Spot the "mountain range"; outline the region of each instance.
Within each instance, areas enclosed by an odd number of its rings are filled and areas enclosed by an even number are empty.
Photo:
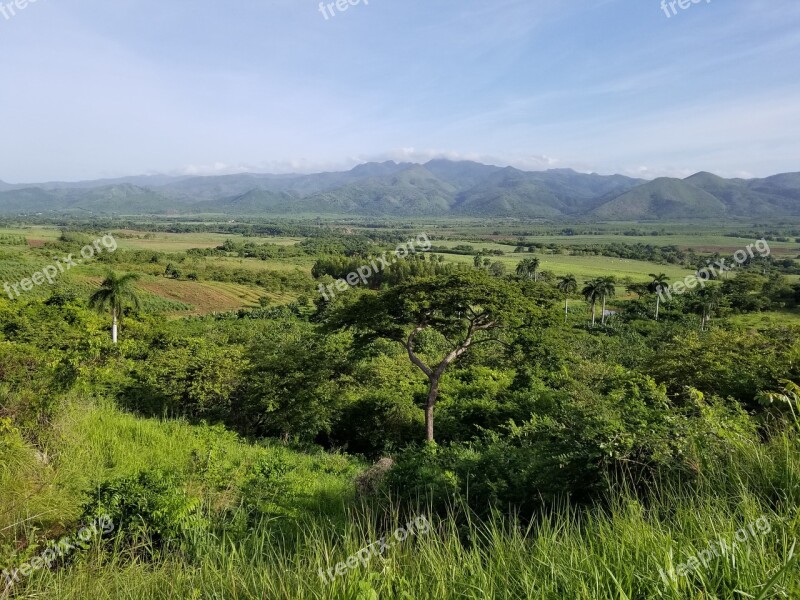
[[[248,173],[219,176],[140,176],[70,183],[9,184],[0,181],[0,215],[181,215],[186,214],[263,215],[326,214],[330,215],[500,217],[541,219],[644,220],[695,219],[714,217],[800,217],[800,173],[787,173],[761,179],[725,179],[704,171],[683,179],[661,178],[650,181],[618,175],[583,174],[567,168],[534,172],[467,161],[433,160],[424,164],[387,162],[361,164],[348,171],[297,175],[281,175]]]

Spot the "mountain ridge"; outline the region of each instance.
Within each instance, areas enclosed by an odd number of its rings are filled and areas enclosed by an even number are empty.
[[[390,161],[363,163],[347,171],[295,174],[244,173],[214,176],[187,176],[147,175],[79,182],[52,182],[13,185],[0,180],[0,214],[29,214],[164,215],[189,214],[286,215],[305,213],[370,216],[420,216],[493,217],[543,219],[574,218],[613,220],[700,219],[715,215],[725,217],[779,217],[800,216],[800,172],[778,174],[760,179],[726,179],[704,170],[683,179],[663,177],[649,181],[624,176],[577,172],[571,169],[528,171],[473,162],[435,159],[423,164]]]

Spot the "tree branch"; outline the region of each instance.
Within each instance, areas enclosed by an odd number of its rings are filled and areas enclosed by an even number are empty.
[[[408,353],[411,362],[417,366],[428,378],[432,378],[434,374],[433,370],[429,367],[414,353],[413,344],[416,335],[425,329],[425,324],[420,324],[410,333],[404,345]]]

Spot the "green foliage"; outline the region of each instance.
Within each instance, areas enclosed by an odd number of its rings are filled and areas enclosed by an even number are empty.
[[[455,495],[467,502],[472,510],[484,514],[494,507],[531,516],[542,503],[551,505],[566,497],[576,502],[598,502],[609,496],[614,475],[621,474],[641,484],[657,477],[691,481],[706,464],[713,464],[724,457],[741,440],[755,441],[755,430],[747,415],[737,407],[716,399],[706,402],[700,394],[690,395],[683,405],[673,405],[660,387],[650,380],[619,372],[600,388],[575,388],[569,393],[533,392],[531,398],[520,392],[499,405],[526,407],[531,416],[519,426],[512,422],[470,443],[456,443],[431,449],[409,448],[398,457],[398,466],[390,475],[392,490],[402,498],[425,497],[441,511],[447,510]]]
[[[715,329],[707,334],[689,332],[665,343],[659,349],[659,360],[650,365],[648,369],[659,381],[664,381],[671,390],[680,390],[682,386],[691,386],[705,393],[735,398],[749,407],[755,407],[755,399],[760,391],[774,389],[780,379],[800,379],[800,372],[797,360],[800,355],[800,340],[794,331],[781,328],[760,333],[746,331]]]
[[[183,416],[221,421],[229,418],[235,393],[241,386],[241,376],[249,365],[243,354],[243,349],[235,346],[226,348],[202,338],[183,338],[151,352],[146,367],[137,369],[134,376],[136,382],[126,394],[128,405],[147,414]]]
[[[657,322],[652,288],[669,267],[639,265],[639,277],[620,282],[641,299],[616,298],[617,316],[608,327],[584,328],[586,308],[577,298],[565,320],[564,300],[579,289],[578,280],[537,270],[535,277],[492,277],[491,261],[516,269],[510,248],[538,251],[542,267],[566,246],[551,236],[568,236],[570,252],[698,265],[708,256],[683,247],[701,240],[686,234],[673,244],[657,242],[665,233],[587,224],[561,231],[561,225],[464,225],[471,235],[450,236],[442,223],[440,251],[468,264],[478,251],[481,269],[410,258],[387,270],[376,290],[356,289],[313,308],[312,263],[329,278],[413,234],[386,224],[349,222],[330,227],[221,222],[212,229],[232,235],[279,231],[312,236],[313,242],[288,247],[231,240],[220,249],[175,253],[120,249],[97,260],[158,282],[165,268],[264,287],[247,298],[272,297],[270,306],[176,319],[162,314],[185,306],[142,292],[143,312],[127,312],[124,343],[112,348],[105,319],[86,305],[101,268],[94,266],[21,299],[0,301],[0,565],[18,565],[98,511],[114,511],[120,536],[63,567],[38,573],[18,593],[32,597],[253,597],[298,598],[423,597],[665,598],[798,595],[797,571],[788,560],[796,529],[800,466],[796,430],[797,390],[780,382],[800,379],[799,333],[785,324],[767,329],[735,326],[729,314],[792,306],[794,292],[774,261],[748,265],[733,278],[661,304]],[[658,573],[708,545],[710,532],[732,532],[763,514],[769,515],[776,536],[758,540],[704,572],[674,582]],[[428,536],[411,539],[328,585],[316,573],[331,567],[420,514],[444,516]],[[0,249],[0,272],[28,276],[62,246]],[[395,463],[384,486],[375,496],[353,484],[364,464],[331,448]],[[420,444],[431,388],[410,353],[432,371],[444,364],[437,382],[437,444]],[[178,219],[151,225],[162,231],[197,231],[207,226]],[[595,303],[613,295],[599,270]],[[613,241],[616,235],[653,236],[638,245]],[[121,233],[127,244],[150,241],[146,234]],[[443,360],[460,347],[467,349],[450,362]]]
[[[190,497],[180,485],[175,476],[159,471],[144,471],[135,475],[107,481],[100,484],[92,495],[92,499],[85,505],[82,520],[87,521],[100,516],[109,517],[125,543],[131,548],[144,549],[145,556],[154,557],[171,548],[189,549],[208,530],[208,522],[200,513],[201,503],[199,499]]]
[[[424,435],[424,418],[422,410],[408,397],[403,397],[390,390],[380,390],[368,393],[342,408],[329,436],[332,445],[350,452],[375,458],[402,447],[410,440],[418,440]]]
[[[288,476],[293,470],[280,452],[269,456],[261,457],[248,472],[240,488],[243,505],[250,515],[250,521],[257,521],[264,516],[280,514],[286,514],[286,510],[296,499],[297,493]]]
[[[336,407],[340,406],[342,389],[353,366],[348,359],[351,339],[348,334],[321,335],[313,325],[297,321],[286,321],[278,323],[253,345],[248,353],[251,365],[244,375],[245,387],[237,404],[233,421],[245,432],[261,436],[269,435],[286,439],[293,438],[312,440],[320,433],[329,430]]]

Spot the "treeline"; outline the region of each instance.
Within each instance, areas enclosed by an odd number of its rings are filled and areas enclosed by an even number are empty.
[[[459,270],[465,270],[466,266],[444,263],[443,257],[435,255],[420,254],[412,255],[402,260],[398,260],[389,253],[386,257],[390,263],[384,267],[373,257],[361,257],[329,256],[317,260],[312,269],[312,276],[317,279],[323,278],[327,276],[337,280],[346,279],[349,274],[358,272],[363,266],[370,266],[372,273],[367,280],[367,286],[372,289],[379,289],[386,285],[394,285],[412,278],[438,276],[449,274]],[[370,264],[373,260],[378,268],[375,272]]]

